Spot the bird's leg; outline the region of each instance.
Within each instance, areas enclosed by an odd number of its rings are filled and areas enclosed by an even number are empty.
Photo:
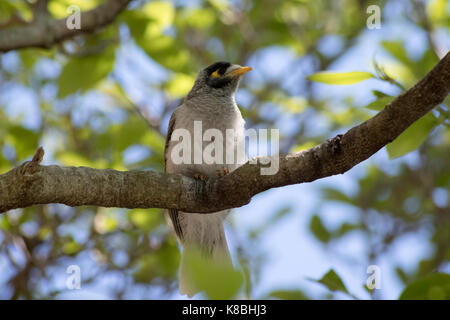
[[[228,174],[229,174],[229,169],[223,166],[222,167],[222,173],[220,170],[216,170],[216,172],[219,178],[220,177],[224,176]]]
[[[193,177],[198,180],[204,181],[208,178],[206,176],[200,173],[195,173]]]

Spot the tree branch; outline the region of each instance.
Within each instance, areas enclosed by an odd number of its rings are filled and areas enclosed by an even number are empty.
[[[34,14],[33,21],[28,24],[0,30],[0,52],[32,47],[49,48],[53,45],[61,42],[66,39],[71,38],[84,33],[89,33],[114,21],[117,15],[126,8],[127,4],[132,0],[109,0],[99,5],[94,9],[80,13],[80,23],[81,21],[80,29],[69,29],[66,24],[68,18],[58,19],[52,19],[46,10],[48,0],[39,0],[33,9]]]
[[[167,174],[149,171],[130,171],[122,172],[109,169],[103,170],[81,167],[39,166],[43,153],[39,150],[31,162],[27,162],[16,168],[0,176],[0,212],[37,204],[60,203],[72,206],[90,205],[109,207],[140,208],[150,208],[154,207],[178,209],[187,212],[198,212],[207,213],[241,206],[249,203],[254,195],[271,188],[313,181],[317,179],[343,173],[368,158],[394,139],[409,126],[446,98],[450,89],[450,52],[416,85],[399,96],[374,117],[340,135],[306,151],[279,156],[279,172],[274,175],[260,175],[261,166],[247,163],[223,178],[217,179],[209,179],[204,182],[180,175]]]

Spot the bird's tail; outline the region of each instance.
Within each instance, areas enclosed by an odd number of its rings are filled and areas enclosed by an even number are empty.
[[[184,240],[184,244],[180,266],[180,294],[186,294],[190,297],[200,291],[196,285],[192,275],[192,260],[189,258],[194,256],[197,259],[195,263],[200,263],[206,265],[219,264],[232,266],[232,261],[228,247],[223,225],[224,216],[228,213],[222,212],[211,214],[188,214],[189,224],[193,226],[188,234],[188,238]]]

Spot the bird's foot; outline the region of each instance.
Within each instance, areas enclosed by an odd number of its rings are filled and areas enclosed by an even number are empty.
[[[219,178],[220,177],[224,176],[228,174],[229,174],[229,169],[223,166],[222,167],[222,171],[218,170],[216,170],[216,172]]]
[[[208,178],[204,175],[199,173],[195,173],[193,177],[198,180],[204,181]]]

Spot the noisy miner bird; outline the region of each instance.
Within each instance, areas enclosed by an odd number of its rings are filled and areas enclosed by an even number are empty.
[[[244,126],[245,122],[236,104],[234,95],[237,89],[241,76],[253,69],[226,62],[216,62],[199,72],[193,87],[181,105],[175,109],[170,119],[165,148],[165,172],[185,175],[198,179],[221,176],[234,170],[241,164],[237,158],[237,146],[244,141]],[[205,258],[204,262],[213,261],[232,265],[231,259],[224,231],[223,222],[230,210],[221,211],[209,214],[187,213],[171,209],[169,212],[169,216],[180,244],[184,247],[181,260],[180,271],[180,293],[191,297],[199,291],[190,277],[186,265],[186,254],[187,248],[197,248]],[[200,147],[201,153],[210,142],[203,142],[202,137],[194,139],[194,122],[201,123],[202,134],[209,129],[218,129],[223,137],[221,146],[223,151],[223,160],[208,164],[202,159],[201,164],[194,160],[194,150]],[[190,134],[191,144],[190,161],[184,161],[180,164],[175,164],[172,153],[173,149],[179,141],[173,141],[174,132],[178,129],[186,129]],[[226,147],[231,144],[234,150],[234,161],[230,165],[226,158]],[[226,135],[227,129],[233,129],[234,135]],[[214,141],[213,136],[210,141]]]

